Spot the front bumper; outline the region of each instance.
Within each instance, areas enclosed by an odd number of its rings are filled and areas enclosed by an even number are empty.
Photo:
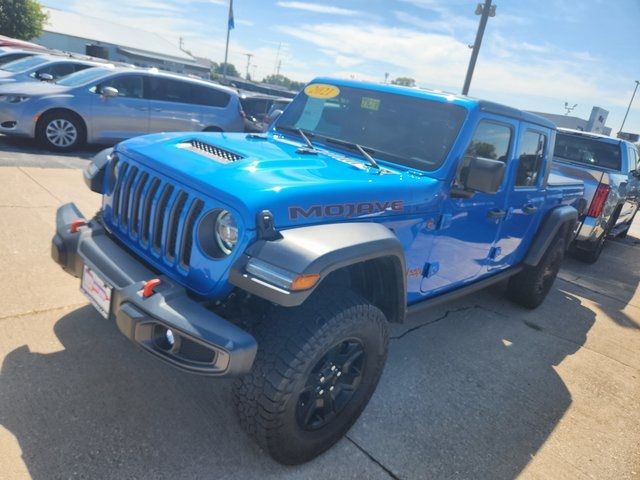
[[[0,133],[3,133],[7,135],[32,138],[35,134],[35,120],[25,112],[25,105],[21,104],[16,105],[0,104]]]
[[[113,286],[110,315],[124,335],[148,352],[177,367],[198,374],[217,376],[235,376],[249,373],[257,351],[257,342],[250,334],[204,307],[188,296],[185,289],[168,278],[153,271],[132,256],[123,248],[107,236],[103,226],[95,219],[78,228],[76,233],[71,233],[71,225],[76,220],[85,219],[74,204],[66,204],[58,209],[56,217],[56,233],[52,241],[52,257],[67,272],[77,277],[81,277],[85,264]],[[145,299],[141,293],[146,281],[157,277],[162,281],[153,294]],[[167,329],[171,330],[176,340],[172,346],[163,341]]]

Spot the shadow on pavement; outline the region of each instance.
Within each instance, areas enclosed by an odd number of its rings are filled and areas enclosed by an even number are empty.
[[[129,343],[111,322],[104,321],[88,306],[63,316],[53,327],[65,350],[48,354],[33,353],[24,345],[5,357],[0,376],[0,423],[15,436],[21,448],[25,465],[34,479],[81,477],[94,478],[243,478],[292,477],[371,478],[383,471],[346,440],[312,463],[291,469],[275,464],[242,433],[234,415],[229,381],[204,379],[171,369]],[[554,290],[556,307],[580,313],[565,318],[575,343],[544,335],[539,328],[522,327],[522,321],[475,306],[457,313],[424,329],[415,321],[405,326],[418,328],[391,343],[390,361],[373,401],[349,436],[359,447],[403,478],[447,477],[486,478],[512,478],[531,460],[571,403],[570,394],[553,368],[582,345],[594,320],[593,314],[568,296]]]
[[[65,157],[69,157],[89,159],[99,151],[107,147],[103,145],[87,145],[80,150],[66,153],[62,152],[54,152],[39,146],[35,140],[22,138],[11,137],[0,135],[0,150],[7,152],[24,153],[32,155],[36,155],[49,156],[53,155]]]
[[[450,312],[405,325],[414,329],[409,335],[398,334],[392,342],[390,360],[379,388],[364,416],[349,435],[359,444],[365,444],[369,452],[400,478],[436,478],[513,479],[524,469],[548,438],[571,404],[570,392],[554,368],[580,348],[595,320],[595,314],[571,296],[554,289],[545,304],[536,311],[525,310],[497,297],[496,291],[486,291],[472,297],[467,308],[452,303]],[[555,319],[554,328],[565,331],[564,339],[548,333],[544,321],[560,309],[568,314]]]

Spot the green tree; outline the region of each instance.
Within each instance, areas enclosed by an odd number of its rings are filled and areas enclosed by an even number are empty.
[[[11,37],[24,40],[30,40],[39,36],[47,19],[47,14],[43,12],[41,6],[37,0],[0,0],[0,34]]]
[[[227,76],[238,77],[240,77],[240,75],[236,68],[233,64],[228,63],[227,66],[227,73],[226,71]],[[223,75],[224,66],[224,62],[222,62],[222,63],[213,65],[213,74],[216,74],[220,76]]]
[[[273,74],[264,78],[262,82],[272,85],[281,86],[291,90],[298,91],[304,87],[305,83],[303,82],[294,81],[283,75],[277,75]]]
[[[408,77],[399,77],[391,81],[391,84],[395,85],[411,87],[415,87],[416,83],[415,79]]]

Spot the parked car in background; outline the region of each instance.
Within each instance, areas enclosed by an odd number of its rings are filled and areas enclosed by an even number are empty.
[[[0,67],[10,62],[23,58],[37,55],[41,55],[43,53],[33,50],[29,50],[19,49],[8,47],[0,47]]]
[[[72,57],[49,55],[37,55],[23,58],[4,64],[0,68],[0,85],[10,83],[14,83],[36,81],[55,81],[63,77],[88,68],[105,65],[105,62],[77,59]]]
[[[158,71],[119,67],[87,69],[68,76],[55,83],[39,82],[0,86],[0,134],[36,138],[49,149],[64,151],[74,150],[85,142],[112,144],[124,139],[152,132],[185,131],[243,131],[240,102],[234,90],[209,82]]]
[[[0,47],[7,47],[23,49],[37,50],[43,53],[49,51],[48,48],[38,44],[2,35],[0,35]]]
[[[596,262],[602,251],[607,236],[625,236],[637,212],[640,200],[638,163],[639,155],[636,146],[629,142],[611,137],[575,130],[559,128],[556,138],[553,166],[553,172],[566,178],[581,180],[585,183],[585,211],[580,218],[580,224],[573,246],[576,256],[589,263]]]
[[[245,131],[250,132],[264,132],[271,123],[267,121],[269,112],[272,111],[274,106],[277,105],[283,110],[282,106],[290,103],[291,99],[266,94],[251,92],[240,92],[240,99],[243,111],[245,115],[244,119]]]

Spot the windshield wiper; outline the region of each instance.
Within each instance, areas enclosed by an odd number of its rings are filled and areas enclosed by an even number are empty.
[[[276,128],[278,130],[295,133],[301,136],[308,150],[306,151],[311,151],[316,152],[316,147],[312,143],[309,138],[316,136],[310,132],[305,132],[303,129],[294,127],[285,126],[277,125]]]
[[[369,162],[370,166],[379,170],[381,168],[375,159],[360,145],[356,143],[337,139],[329,137],[323,137],[327,142],[335,144],[359,151],[364,158]]]

